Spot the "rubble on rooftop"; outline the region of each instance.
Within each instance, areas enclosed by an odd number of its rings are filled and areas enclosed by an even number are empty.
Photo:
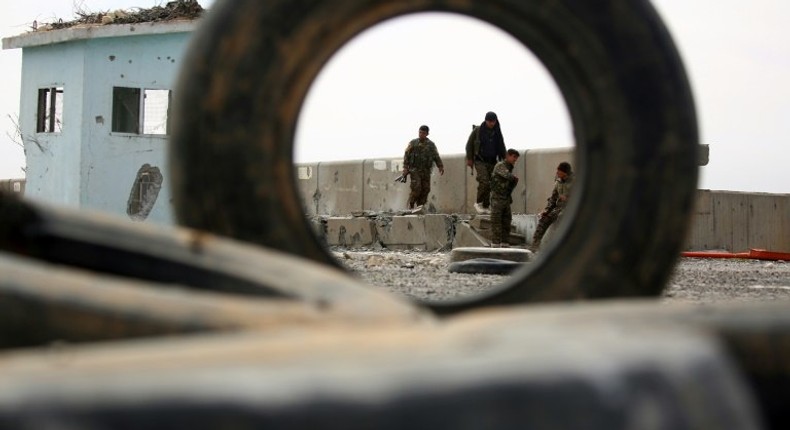
[[[63,29],[81,25],[96,25],[129,24],[168,21],[182,19],[196,19],[201,16],[204,10],[197,0],[176,0],[167,3],[163,6],[156,6],[149,8],[136,8],[128,10],[120,10],[91,13],[80,11],[75,12],[76,19],[69,21],[64,21],[60,19],[56,22],[33,26],[33,31],[43,31]]]

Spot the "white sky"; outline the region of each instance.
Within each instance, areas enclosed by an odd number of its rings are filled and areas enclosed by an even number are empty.
[[[416,136],[420,124],[431,126],[431,136],[442,154],[460,154],[472,124],[481,122],[486,111],[497,111],[508,146],[523,149],[573,145],[567,113],[554,83],[527,49],[493,26],[468,18],[449,15],[427,14],[398,19],[368,30],[336,55],[314,83],[300,118],[295,153],[298,161],[400,157],[407,142]],[[724,190],[790,193],[790,42],[790,0],[654,0],[654,4],[666,22],[685,62],[695,97],[702,142],[710,145],[710,164],[702,169],[700,188]],[[21,49],[0,51],[2,97],[0,106],[0,178],[23,178],[24,154],[9,135],[15,134],[10,117],[18,117],[21,73]],[[68,0],[38,0],[34,2],[4,2],[0,8],[0,28],[3,38],[28,31],[32,21],[50,22],[58,18],[73,20],[75,3]],[[76,5],[91,12],[163,5],[165,0],[77,0]],[[478,54],[484,49],[491,51],[490,60],[481,61]],[[209,7],[213,1],[201,0],[202,6]]]

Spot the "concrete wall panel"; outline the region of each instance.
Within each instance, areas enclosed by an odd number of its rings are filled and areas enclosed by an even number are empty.
[[[444,175],[440,175],[437,169],[434,167],[431,182],[431,191],[428,197],[427,205],[427,212],[448,214],[455,213],[464,213],[468,210],[465,204],[466,184],[469,170],[465,164],[465,156],[461,154],[442,156],[445,171]]]
[[[708,190],[698,190],[696,194],[694,210],[691,219],[691,226],[687,234],[685,250],[704,250],[725,249],[724,245],[716,236],[714,227],[715,225],[712,207],[713,194]]]
[[[318,214],[318,163],[302,163],[295,165],[296,185],[299,192],[301,201],[307,216],[313,216]]]
[[[526,172],[525,190],[526,208],[526,213],[538,213],[543,210],[546,204],[546,199],[550,196],[553,189],[557,166],[561,161],[566,161],[570,162],[575,171],[576,167],[573,148],[553,148],[551,149],[535,149],[527,150],[524,155]]]
[[[410,192],[410,185],[408,181],[406,183],[394,182],[395,178],[399,176],[402,170],[402,159],[398,158],[372,159],[363,161],[362,196],[362,203],[363,209],[379,212],[393,212],[406,209],[408,199]]]
[[[522,214],[526,213],[526,195],[527,191],[526,182],[526,151],[520,151],[520,157],[516,164],[515,163],[513,174],[519,178],[519,181],[516,187],[513,191],[512,196],[513,201],[511,207],[513,214]]]
[[[748,248],[760,248],[780,252],[790,252],[790,207],[788,195],[780,196],[765,194],[752,194],[748,195],[749,202],[748,221]]]
[[[426,250],[432,251],[448,247],[449,244],[452,239],[453,221],[452,217],[440,214],[434,215],[425,215],[424,220],[426,236],[425,236]]]
[[[334,216],[341,215],[346,215],[363,210],[363,192],[362,188],[363,178],[363,161],[344,161],[342,162],[323,162],[318,164],[318,203],[317,210],[319,214]]]
[[[0,182],[0,191],[22,195],[24,194],[26,183],[25,179],[2,179]]]
[[[329,246],[368,246],[372,244],[376,238],[376,231],[374,222],[367,218],[331,217],[326,220],[326,241]]]
[[[714,221],[714,230],[717,238],[717,242],[721,243],[722,248],[735,252],[743,251],[748,249],[748,194],[740,193],[726,192],[728,193],[716,193],[713,201]]]
[[[380,241],[389,248],[395,249],[402,248],[425,249],[425,237],[426,233],[425,228],[424,216],[396,216],[391,219],[388,225],[377,224],[377,231]]]
[[[699,190],[691,227],[684,250],[724,250],[732,252],[744,252],[751,248],[764,249],[780,252],[790,252],[790,194],[740,193],[742,192]]]

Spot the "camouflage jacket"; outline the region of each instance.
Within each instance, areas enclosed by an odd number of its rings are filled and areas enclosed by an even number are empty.
[[[438,168],[443,168],[443,163],[440,157],[437,149],[435,145],[430,139],[426,138],[422,143],[419,139],[414,139],[410,141],[405,151],[403,162],[403,168],[408,171],[431,172],[434,162]]]
[[[512,192],[518,181],[512,172],[514,168],[514,166],[505,161],[498,162],[492,171],[491,180],[491,200],[507,201],[508,203],[512,203]]]
[[[560,210],[564,209],[570,194],[574,179],[573,174],[567,176],[564,180],[557,178],[555,180],[554,188],[551,195],[547,200],[545,211],[546,212],[557,209]]]

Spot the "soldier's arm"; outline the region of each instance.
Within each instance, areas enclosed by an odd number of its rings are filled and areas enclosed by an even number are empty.
[[[566,189],[565,198],[566,201],[569,198],[572,191],[573,186],[573,182],[571,182],[567,185]]]
[[[556,207],[559,194],[557,190],[556,186],[555,186],[550,196],[547,200],[547,204],[545,209],[544,210],[545,213],[547,213]]]
[[[467,141],[465,149],[466,155],[467,164],[474,161],[474,144],[476,136],[477,129],[474,125],[472,131],[470,134]]]
[[[439,168],[443,168],[443,163],[436,146],[432,141],[431,145],[431,149],[432,153],[433,161],[436,165]]]
[[[436,147],[435,143],[431,142],[432,160],[436,165],[441,175],[445,174],[444,173],[444,168],[442,160],[440,156]]]
[[[410,160],[410,156],[412,149],[412,145],[410,141],[405,151],[402,165],[403,169],[403,173],[405,174],[409,171],[410,167],[409,158]]]

